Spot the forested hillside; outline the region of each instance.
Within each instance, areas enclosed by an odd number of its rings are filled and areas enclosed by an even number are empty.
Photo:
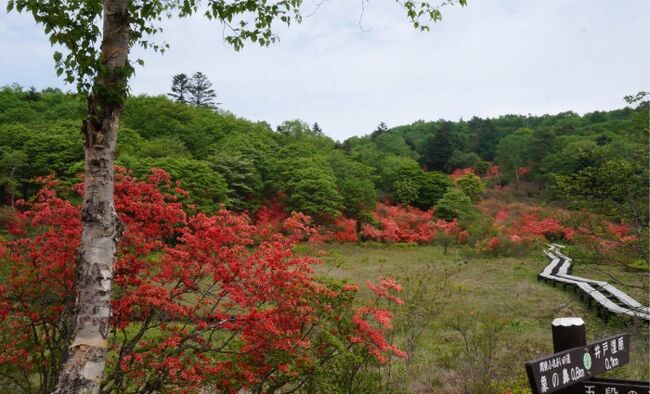
[[[460,228],[470,231],[460,238],[495,243],[497,234],[479,213],[493,215],[492,222],[500,220],[497,214],[508,206],[494,207],[483,197],[505,188],[535,200],[533,204],[583,210],[602,215],[610,224],[625,226],[621,236],[630,235],[647,239],[648,193],[648,104],[642,95],[627,98],[629,105],[617,110],[589,113],[582,116],[572,112],[540,116],[504,115],[497,118],[422,122],[389,128],[382,122],[373,133],[341,142],[330,139],[317,125],[311,126],[299,120],[286,121],[274,131],[267,123],[249,121],[227,112],[173,101],[165,97],[138,96],[130,98],[120,125],[118,164],[142,177],[152,168],[164,168],[190,195],[188,202],[199,210],[212,211],[221,206],[267,219],[293,211],[309,214],[320,224],[359,230],[362,239],[411,241],[431,240],[431,236],[391,236],[375,231],[388,229],[381,216],[401,215],[401,212],[375,211],[376,203],[414,207],[415,217],[432,208],[439,219],[459,219]],[[19,198],[30,199],[39,187],[35,178],[52,173],[68,184],[75,182],[82,169],[82,138],[78,126],[84,106],[73,97],[53,88],[40,92],[8,85],[0,90],[0,184],[3,202],[11,205]],[[624,260],[647,260],[647,254],[638,250]],[[357,239],[349,234],[336,239]],[[558,216],[549,210],[544,216]],[[555,234],[563,226],[556,223]]]
[[[471,168],[479,176],[485,175],[494,164],[499,166],[498,184],[505,185],[523,178],[535,182],[546,191],[544,198],[563,198],[559,193],[569,178],[578,182],[584,176],[597,177],[599,172],[610,172],[607,166],[623,166],[619,178],[610,181],[638,182],[635,189],[647,189],[647,103],[612,111],[594,112],[581,116],[572,112],[540,116],[506,115],[491,119],[473,118],[467,121],[421,121],[389,129],[383,123],[369,135],[338,142],[298,120],[284,122],[275,132],[267,123],[248,121],[230,113],[190,106],[161,97],[138,96],[130,99],[121,124],[118,162],[141,175],[150,167],[163,167],[189,190],[197,205],[204,209],[215,209],[220,203],[231,209],[255,211],[266,201],[281,198],[288,208],[318,216],[323,220],[342,214],[358,218],[378,200],[412,205],[425,209],[433,207],[451,183],[442,173],[450,174],[459,169]],[[26,91],[18,87],[4,87],[0,92],[0,145],[2,149],[2,198],[8,203],[18,197],[30,197],[34,193],[33,179],[51,172],[64,179],[74,178],[81,170],[82,150],[78,123],[83,113],[83,104],[57,90]]]

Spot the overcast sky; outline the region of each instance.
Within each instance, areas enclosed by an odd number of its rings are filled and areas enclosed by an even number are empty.
[[[541,114],[572,110],[580,113],[622,107],[624,95],[650,89],[650,2],[646,0],[468,0],[468,7],[443,8],[443,21],[433,26],[430,33],[418,32],[411,28],[400,8],[391,0],[371,0],[365,3],[365,11],[360,25],[361,5],[360,0],[329,0],[301,25],[277,29],[281,41],[265,49],[250,45],[238,53],[223,45],[221,26],[200,18],[168,22],[162,37],[172,48],[164,55],[136,51],[131,57],[141,56],[147,64],[139,69],[131,84],[134,94],[163,94],[169,91],[171,75],[182,72],[190,74],[198,70],[208,75],[224,108],[248,119],[267,121],[274,126],[285,120],[299,118],[309,123],[318,122],[326,134],[338,139],[370,133],[381,120],[392,126],[424,120],[469,118],[473,116],[495,116],[508,113]],[[69,90],[55,75],[49,41],[28,16],[0,11],[0,85],[13,83],[40,88],[54,86]],[[315,0],[305,0],[304,13],[308,15],[314,8]]]

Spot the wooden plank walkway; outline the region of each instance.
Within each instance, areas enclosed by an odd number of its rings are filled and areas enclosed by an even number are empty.
[[[559,283],[565,286],[572,286],[576,291],[580,291],[590,304],[595,303],[601,312],[607,312],[618,315],[626,315],[630,317],[644,320],[650,322],[650,308],[646,307],[622,291],[607,282],[594,280],[577,276],[571,275],[571,264],[572,260],[561,252],[562,245],[550,244],[544,252],[550,260],[550,262],[539,275],[538,278],[553,283]]]

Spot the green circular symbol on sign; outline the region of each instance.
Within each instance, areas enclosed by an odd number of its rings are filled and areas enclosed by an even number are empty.
[[[588,370],[591,368],[592,364],[592,362],[590,354],[588,353],[589,352],[585,353],[583,357],[583,361],[584,367]]]

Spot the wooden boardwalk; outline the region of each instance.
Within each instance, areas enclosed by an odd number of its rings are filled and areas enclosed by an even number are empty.
[[[539,275],[538,278],[542,280],[549,281],[554,284],[559,283],[565,287],[569,286],[586,298],[590,305],[595,304],[602,315],[606,312],[618,315],[626,315],[633,318],[650,321],[650,308],[644,306],[637,301],[607,282],[594,280],[577,276],[571,275],[571,259],[560,251],[562,246],[555,244],[550,244],[544,252],[551,261]]]

